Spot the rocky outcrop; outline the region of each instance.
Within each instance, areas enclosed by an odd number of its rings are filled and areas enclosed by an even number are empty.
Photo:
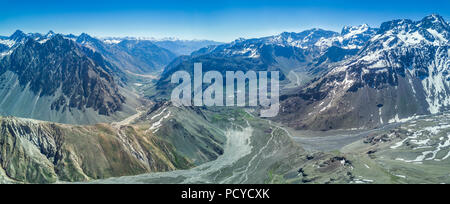
[[[68,126],[22,119],[10,118],[2,118],[0,125],[0,164],[8,177],[16,181],[30,183],[52,183],[58,181],[82,181],[118,176],[139,174],[149,172],[174,170],[191,167],[187,159],[177,154],[173,146],[162,140],[149,136],[140,135],[131,127],[123,127],[124,134],[120,136],[116,129],[107,125],[85,126]],[[142,146],[147,159],[144,163],[134,153],[132,146]],[[130,141],[131,146],[123,143],[120,137]]]

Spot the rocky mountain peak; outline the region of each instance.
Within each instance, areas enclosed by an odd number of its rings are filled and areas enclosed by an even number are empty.
[[[389,31],[401,31],[403,30],[408,31],[413,28],[415,26],[413,21],[408,19],[398,19],[396,20],[388,21],[381,24],[380,29],[378,33],[381,34],[385,33]]]
[[[16,41],[20,41],[26,38],[27,36],[24,32],[20,30],[16,30],[10,37],[10,39]]]
[[[77,37],[76,41],[79,43],[84,44],[86,42],[88,42],[93,40],[96,38],[94,38],[89,35],[85,33],[83,33]]]
[[[384,34],[388,32],[394,33],[409,32],[413,32],[422,29],[426,29],[424,30],[430,29],[434,30],[438,32],[448,32],[450,28],[449,24],[446,22],[442,16],[435,14],[424,17],[421,21],[414,21],[407,19],[402,19],[390,21],[382,23],[378,34]]]
[[[54,35],[56,34],[51,30],[44,36],[48,38],[53,36]]]

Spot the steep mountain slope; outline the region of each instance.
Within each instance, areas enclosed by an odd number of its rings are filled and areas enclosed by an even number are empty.
[[[307,87],[294,94],[283,96],[282,111],[278,119],[295,128],[326,130],[340,128],[371,127],[397,121],[417,115],[435,113],[449,108],[450,103],[448,74],[449,68],[449,38],[450,26],[441,16],[432,15],[416,22],[409,20],[396,20],[388,22],[382,24],[380,29],[356,56],[335,64],[331,71],[324,76],[315,80]]]
[[[143,111],[123,121],[111,124],[99,124],[91,126],[79,126],[67,125],[9,117],[0,118],[0,171],[4,172],[4,176],[16,182],[35,183],[52,183],[58,181],[84,181],[88,180],[156,172],[171,171],[179,169],[186,169],[205,162],[214,160],[222,153],[225,139],[224,132],[207,118],[209,113],[193,109],[178,109],[166,104],[159,104],[147,111]]]
[[[26,35],[18,31],[8,39],[14,43],[6,54],[0,60],[0,114],[9,115],[66,123],[86,124],[105,121],[109,121],[120,118],[135,111],[124,104],[126,99],[113,76],[114,68],[100,56],[59,35],[48,34],[44,40]]]

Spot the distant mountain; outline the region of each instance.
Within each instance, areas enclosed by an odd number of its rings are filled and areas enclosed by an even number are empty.
[[[450,108],[450,77],[448,73],[450,66],[449,54],[450,26],[440,15],[430,15],[419,21],[405,20],[396,20],[383,23],[375,35],[371,37],[357,55],[334,64],[326,75],[318,78],[305,88],[291,95],[283,96],[282,111],[279,119],[293,127],[304,129],[313,129],[326,130],[340,128],[372,127],[392,122],[397,122],[407,118],[422,114],[437,113]]]
[[[10,115],[66,123],[86,124],[109,121],[123,117],[119,112],[134,112],[125,105],[126,98],[121,92],[114,75],[118,70],[100,55],[59,34],[50,33],[46,35],[26,34],[18,30],[11,37],[2,39],[2,44],[7,45],[7,50],[2,52],[0,60],[0,115]]]
[[[152,41],[152,42],[160,47],[167,49],[178,55],[189,55],[193,52],[205,47],[223,44],[223,43],[213,41],[205,40],[154,40],[156,41]]]
[[[159,47],[148,40],[126,40],[116,41],[110,40],[106,41],[95,38],[83,33],[75,39],[80,44],[102,54],[106,59],[120,68],[125,71],[128,71],[139,74],[160,72],[164,67],[177,56],[169,50]]]
[[[108,44],[118,44],[124,40],[131,41],[148,41],[162,48],[169,50],[178,56],[185,55],[189,55],[193,52],[202,48],[210,46],[224,44],[219,42],[207,40],[182,40],[174,38],[168,38],[158,39],[154,38],[134,37],[106,37],[101,39]]]
[[[165,80],[174,72],[178,70],[185,70],[192,71],[193,62],[202,62],[205,72],[211,70],[218,70],[222,71],[229,70],[240,70],[245,71],[252,70],[256,71],[263,70],[280,70],[285,71],[301,67],[312,60],[312,56],[320,54],[314,48],[315,42],[322,38],[334,36],[337,33],[316,29],[318,30],[311,30],[300,33],[283,33],[277,36],[273,36],[269,37],[252,39],[239,39],[231,43],[203,48],[191,54],[193,55],[186,57],[181,57],[170,64],[164,71],[160,80]]]

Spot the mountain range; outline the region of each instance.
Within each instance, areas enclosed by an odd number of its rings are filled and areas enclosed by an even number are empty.
[[[285,32],[275,36],[251,39],[239,39],[231,43],[206,47],[194,52],[189,56],[183,56],[171,62],[165,69],[157,86],[164,92],[170,75],[176,71],[181,70],[192,72],[192,64],[195,62],[203,62],[203,71],[218,70],[223,72],[240,70],[245,71],[251,70],[258,71],[266,70],[264,71],[276,70],[281,71],[281,81],[288,83],[291,81],[301,81],[302,84],[306,83],[311,79],[327,71],[329,64],[339,61],[356,54],[358,50],[362,47],[367,39],[374,35],[377,29],[370,28],[366,25],[352,27],[350,26],[344,28],[341,33],[319,29],[313,29],[304,31],[299,33]]]
[[[239,39],[231,43],[204,48],[190,55],[176,59],[166,67],[157,85],[160,91],[158,95],[163,97],[171,88],[169,82],[171,74],[179,70],[193,71],[193,62],[202,62],[204,71],[214,70],[229,71],[241,70],[246,71],[276,70],[281,71],[282,111],[275,120],[299,129],[322,130],[361,128],[371,128],[390,123],[397,122],[420,115],[437,113],[449,107],[448,51],[449,41],[449,24],[440,15],[430,15],[419,21],[405,20],[395,20],[383,23],[379,28],[371,28],[367,25],[344,27],[340,33],[318,29],[313,29],[298,33],[283,33],[279,35],[254,39]]]
[[[8,37],[0,37],[0,51],[1,89],[2,101],[0,107],[1,114],[58,122],[80,124],[93,124],[99,122],[114,121],[134,112],[138,103],[136,97],[126,90],[127,75],[134,74],[149,74],[161,72],[162,68],[177,56],[173,52],[158,46],[148,40],[132,39],[117,40],[113,43],[92,37],[84,33],[79,36],[55,34],[52,30],[46,34],[32,33],[26,34],[19,30]],[[204,45],[210,43],[201,41]]]
[[[374,127],[392,122],[396,122],[419,115],[434,114],[449,108],[449,81],[448,77],[449,61],[449,25],[440,15],[430,15],[419,21],[403,20],[396,20],[383,23],[380,28],[366,43],[355,56],[335,64],[330,65],[329,72],[322,76],[317,78],[307,86],[290,95],[284,97],[280,119],[296,127],[301,128],[327,130],[338,128],[349,128]]]
[[[219,45],[224,43],[208,40],[183,40],[175,38],[165,38],[161,39],[137,37],[105,37],[100,39],[106,43],[111,44],[117,44],[124,40],[139,41],[148,41],[162,48],[169,50],[178,56],[185,55],[189,55],[193,52],[202,48],[214,45]]]
[[[362,182],[353,175],[366,168],[368,162],[379,150],[384,157],[388,149],[394,149],[403,145],[386,146],[401,139],[405,141],[415,136],[401,128],[389,129],[389,124],[399,124],[428,115],[438,114],[450,109],[450,93],[449,56],[450,24],[438,15],[430,15],[418,21],[403,19],[384,22],[378,29],[365,25],[344,27],[340,33],[321,29],[312,29],[301,32],[284,32],[278,35],[249,39],[238,39],[230,43],[206,41],[161,40],[138,38],[97,38],[84,33],[78,36],[57,34],[51,31],[46,34],[16,32],[10,36],[0,36],[0,135],[0,183],[4,177],[9,182],[42,183],[86,181],[132,175],[170,171],[165,177],[147,175],[127,179],[161,182],[238,182],[242,183],[288,181],[306,183],[315,182]],[[193,74],[193,64],[199,62],[203,63],[203,71],[217,70],[223,74],[227,71],[280,71],[281,92],[279,116],[267,119],[259,118],[254,107],[238,108],[174,107],[168,99],[174,86],[170,81],[172,73],[183,70]],[[330,137],[333,144],[345,143],[355,145],[347,148],[362,151],[357,153],[341,148],[321,152],[316,149],[312,153],[305,150],[309,141],[328,141]],[[329,134],[333,136],[303,139],[298,143],[292,140],[298,137],[292,134],[304,130]],[[362,131],[357,137],[367,136],[364,141],[356,140],[349,142],[339,131]],[[447,143],[434,143],[439,151],[447,147]],[[411,142],[407,146],[416,151],[412,145],[424,141]],[[381,135],[364,131],[382,131]],[[430,134],[439,133],[437,129],[430,130]],[[444,135],[435,141],[444,141]]]

